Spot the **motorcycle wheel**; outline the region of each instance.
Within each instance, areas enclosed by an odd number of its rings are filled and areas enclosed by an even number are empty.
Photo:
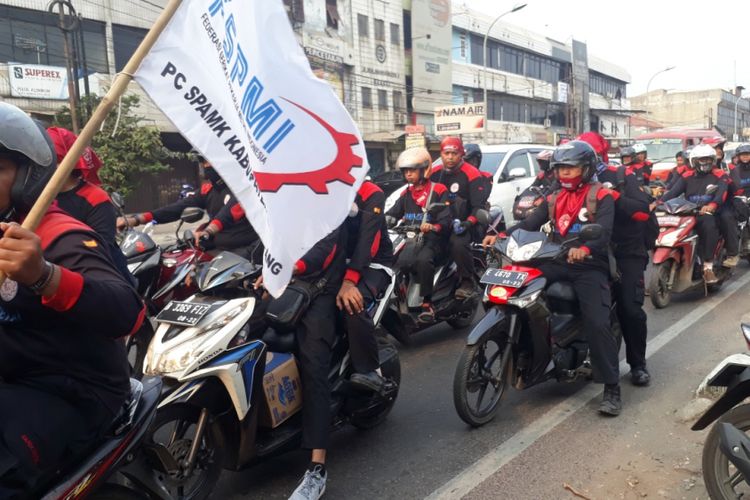
[[[717,500],[730,499],[736,499],[750,494],[750,487],[743,479],[742,475],[721,451],[719,444],[718,422],[725,422],[730,423],[745,433],[750,432],[750,404],[744,404],[734,408],[721,417],[713,426],[706,438],[704,445],[702,457],[702,466],[705,485],[711,499]]]
[[[181,464],[179,471],[170,473],[158,473],[158,478],[174,500],[203,500],[211,494],[216,485],[223,467],[224,457],[224,450],[216,445],[217,441],[213,428],[209,422],[204,431],[201,446],[197,452],[196,465],[188,475]],[[183,404],[167,405],[159,410],[149,431],[149,440],[151,445],[161,445],[170,453],[178,464],[187,459],[201,411],[199,407]]]
[[[505,394],[512,371],[512,346],[508,343],[509,333],[502,326],[502,330],[495,328],[488,330],[475,345],[465,347],[459,359],[454,377],[453,390],[454,405],[459,416],[466,423],[474,427],[482,426],[492,420],[497,412],[501,398]],[[493,393],[485,400],[489,388]]]
[[[392,409],[398,396],[401,380],[401,369],[400,360],[396,351],[394,357],[381,366],[382,373],[383,377],[396,383],[396,388],[390,399],[382,405],[379,412],[376,415],[355,417],[351,419],[351,424],[355,427],[362,430],[368,430],[379,426],[386,418]],[[378,338],[379,345],[391,343],[382,338]],[[391,344],[389,348],[396,349]]]
[[[668,288],[667,284],[670,276],[672,267],[674,263],[671,259],[653,267],[648,286],[649,295],[652,303],[656,308],[664,308],[668,306],[671,300],[671,292]]]

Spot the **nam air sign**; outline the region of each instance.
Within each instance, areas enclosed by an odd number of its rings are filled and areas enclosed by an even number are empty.
[[[475,133],[483,131],[485,124],[485,103],[472,103],[462,105],[437,107],[434,112],[435,130],[437,135],[453,135]]]

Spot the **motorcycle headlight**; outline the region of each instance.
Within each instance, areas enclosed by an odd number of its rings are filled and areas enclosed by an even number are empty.
[[[529,295],[522,297],[512,297],[508,300],[508,304],[513,305],[520,308],[524,308],[528,306],[532,303],[536,301],[540,294],[542,290],[537,290],[539,291],[534,292]]]
[[[513,262],[524,262],[529,260],[538,252],[544,241],[538,241],[521,246],[520,247],[515,239],[511,239],[508,243],[506,250],[507,255]]]

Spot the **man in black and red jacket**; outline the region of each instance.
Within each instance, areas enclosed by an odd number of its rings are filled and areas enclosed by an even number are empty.
[[[356,212],[346,219],[345,225],[346,251],[349,260],[342,284],[336,297],[337,305],[345,314],[352,364],[355,372],[351,377],[351,383],[373,391],[379,391],[385,382],[377,371],[380,365],[378,348],[373,320],[374,308],[377,298],[383,294],[389,285],[391,277],[389,273],[393,258],[393,248],[387,230],[384,211],[385,195],[379,187],[370,181],[365,181],[358,190],[355,200]]]
[[[635,157],[632,163],[629,165],[633,174],[634,174],[639,182],[643,186],[649,186],[651,177],[653,164],[647,158],[648,152],[646,146],[641,143],[635,143],[632,147]]]
[[[740,197],[750,198],[750,144],[744,143],[736,147],[735,154],[737,158],[737,162],[730,165],[730,176],[732,180],[733,190],[733,196]],[[732,201],[734,210],[738,219],[742,221],[746,221],[750,215],[750,210],[746,201],[735,197]]]
[[[117,219],[117,228],[122,229],[128,226],[135,226],[153,221],[161,224],[175,221],[179,219],[184,209],[190,207],[198,207],[204,209],[208,215],[210,222],[203,231],[208,232],[212,238],[216,249],[232,251],[251,260],[255,257],[262,255],[257,249],[259,239],[255,231],[245,216],[244,212],[221,177],[205,158],[199,156],[199,161],[208,181],[201,186],[200,192],[195,195],[184,198],[170,205],[152,211]],[[200,238],[201,232],[196,235]]]
[[[9,276],[0,288],[0,498],[40,497],[39,492],[34,493],[39,478],[76,459],[106,434],[130,394],[129,369],[123,337],[138,329],[145,316],[145,308],[135,291],[114,268],[106,244],[93,230],[53,206],[49,209],[34,234],[18,225],[40,193],[55,168],[55,154],[46,132],[18,108],[0,102],[0,270]]]
[[[551,226],[550,240],[562,243],[578,236],[583,226],[593,221],[604,229],[600,238],[569,250],[566,264],[551,262],[539,266],[549,283],[565,280],[572,283],[579,301],[583,328],[588,340],[592,363],[594,380],[605,385],[603,398],[599,408],[600,413],[613,416],[619,415],[622,407],[619,382],[618,342],[612,332],[610,321],[611,295],[609,281],[608,251],[615,218],[617,193],[591,181],[595,173],[598,160],[593,148],[586,142],[576,140],[565,143],[556,149],[551,162],[557,176],[560,188],[548,197],[542,205],[519,224],[509,230],[509,234],[518,229],[537,231],[548,222]],[[485,239],[485,244],[494,244],[494,238],[490,236]],[[595,215],[590,213],[595,208]]]
[[[467,298],[475,293],[475,272],[473,259],[470,248],[472,241],[480,239],[484,232],[483,228],[478,228],[477,210],[486,209],[491,187],[477,168],[463,161],[464,150],[462,140],[456,137],[447,137],[442,140],[440,152],[443,166],[434,167],[432,180],[447,186],[452,216],[454,220],[452,233],[449,242],[450,256],[457,266],[461,283],[455,294],[457,298]]]
[[[697,254],[703,262],[703,274],[705,282],[710,284],[718,281],[713,269],[713,255],[720,238],[719,225],[715,215],[717,211],[726,201],[729,183],[725,172],[716,166],[716,153],[710,145],[701,144],[694,147],[690,154],[690,160],[691,170],[679,177],[673,187],[661,197],[660,203],[684,195],[685,199],[696,204],[699,208],[699,213],[696,217],[696,231],[698,235]]]

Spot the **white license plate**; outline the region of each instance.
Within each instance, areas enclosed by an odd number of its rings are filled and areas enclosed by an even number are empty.
[[[657,218],[659,226],[666,227],[674,227],[679,226],[681,218],[677,216],[661,216]]]
[[[203,304],[187,302],[170,301],[156,317],[157,322],[167,323],[191,327],[196,325],[212,308],[215,304]]]
[[[514,271],[490,268],[486,270],[480,281],[483,284],[488,284],[506,286],[514,288],[520,288],[525,282],[528,276],[528,272]]]

